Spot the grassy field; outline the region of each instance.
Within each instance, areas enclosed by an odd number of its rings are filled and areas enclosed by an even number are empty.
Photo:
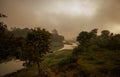
[[[68,56],[72,54],[72,50],[63,50],[61,51],[57,51],[53,53],[48,53],[44,58],[44,60],[41,65],[44,71],[45,70],[49,70],[51,68],[57,68],[58,63],[62,61],[62,60],[67,58]],[[33,67],[29,67],[26,69],[24,69],[20,71],[4,76],[6,77],[39,77],[37,76],[38,74],[38,69],[36,65],[31,66]]]
[[[68,58],[72,53],[72,50],[63,50],[61,51],[55,51],[57,52],[47,54],[44,58],[44,62],[43,60],[42,65],[44,68],[48,67],[52,67],[53,66],[54,67],[61,61]]]
[[[80,66],[81,67],[83,68],[81,69],[89,73],[99,74],[97,73],[106,75],[111,72],[112,75],[112,72],[116,72],[114,73],[120,72],[120,51],[102,51],[104,52],[100,51],[102,52],[98,51],[100,52],[85,52],[80,54],[77,62]]]
[[[48,72],[49,72],[50,77],[65,77],[63,76],[70,77],[79,77],[84,76],[82,77],[87,76],[87,77],[91,76],[104,77],[119,77],[118,73],[117,75],[115,74],[120,72],[120,52],[118,51],[102,51],[94,52],[96,51],[87,52],[83,52],[79,54],[76,62],[70,62],[69,59],[72,54],[73,51],[71,50],[63,50],[61,51],[57,51],[53,53],[48,53],[44,58],[44,60],[41,65],[43,70],[47,71]],[[8,77],[39,77],[37,76],[38,74],[38,70],[36,65],[35,65],[32,67],[27,68],[27,70],[23,70],[16,73],[11,74],[11,76],[9,75]],[[55,74],[56,70],[58,71],[57,75]],[[63,72],[59,71],[62,69]],[[84,74],[86,75],[81,75]],[[112,76],[113,75],[115,76]]]

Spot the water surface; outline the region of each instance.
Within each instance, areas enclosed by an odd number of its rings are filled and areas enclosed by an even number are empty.
[[[0,76],[2,76],[13,72],[17,72],[16,71],[21,69],[25,67],[23,65],[24,61],[16,60],[13,59],[13,60],[3,63],[0,64]]]

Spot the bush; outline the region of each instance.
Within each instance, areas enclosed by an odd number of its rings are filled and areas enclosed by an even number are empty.
[[[58,64],[59,67],[64,66],[71,63],[75,63],[77,61],[75,57],[71,55],[72,56],[69,56],[66,58],[60,61]]]

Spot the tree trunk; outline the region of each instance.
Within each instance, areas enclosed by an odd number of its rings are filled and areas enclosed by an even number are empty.
[[[40,66],[39,60],[37,63],[38,69],[38,73],[39,77],[44,77],[44,74]]]
[[[41,75],[41,71],[39,62],[37,62],[38,69],[38,73],[40,77]]]

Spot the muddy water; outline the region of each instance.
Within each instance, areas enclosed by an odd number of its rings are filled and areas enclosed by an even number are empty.
[[[0,64],[0,76],[1,76],[11,73],[16,72],[16,71],[21,69],[25,67],[23,65],[24,61],[16,60],[13,59],[13,60],[3,63]],[[59,50],[69,49],[72,49],[78,45],[74,43],[72,45],[64,44],[64,47]]]
[[[17,72],[16,71],[21,69],[24,68],[23,63],[25,62],[18,60],[14,60],[13,58],[13,60],[3,63],[0,64],[0,76],[2,76],[13,72]]]
[[[59,50],[71,49],[72,49],[78,45],[75,43],[71,44],[73,45],[64,44],[64,47]]]

